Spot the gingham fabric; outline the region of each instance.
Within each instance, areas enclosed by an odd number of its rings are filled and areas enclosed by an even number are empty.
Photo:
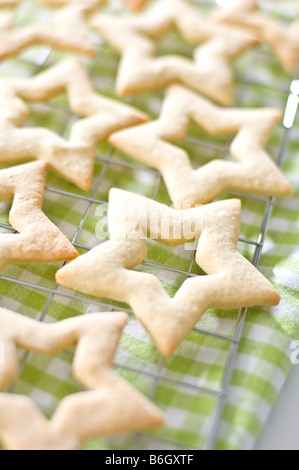
[[[283,171],[296,190],[293,199],[277,199],[274,205],[259,266],[264,275],[271,280],[282,296],[280,306],[271,309],[255,307],[248,310],[229,383],[225,384],[225,370],[236,344],[233,338],[238,330],[238,311],[210,310],[202,317],[197,326],[173,356],[164,361],[141,325],[131,314],[115,360],[115,369],[166,413],[167,423],[165,427],[145,434],[127,435],[106,439],[96,439],[86,444],[86,449],[177,449],[202,448],[212,446],[218,449],[247,449],[253,447],[292,366],[290,359],[292,342],[299,339],[298,285],[299,271],[298,229],[299,223],[299,149],[297,141],[299,134],[299,119],[287,135],[282,127],[275,132],[268,146],[275,160],[279,157],[283,135],[287,139],[284,151]],[[109,189],[115,187],[126,189],[170,205],[169,197],[158,173],[103,143],[99,146],[92,191],[84,192],[50,172],[48,178],[43,209],[47,216],[75,243],[81,253],[100,242],[95,233],[100,220],[100,201],[107,202]],[[0,274],[0,305],[41,321],[52,322],[78,315],[130,307],[99,299],[92,298],[55,285],[55,272],[62,264],[10,266]],[[62,397],[81,389],[71,373],[72,350],[53,357],[20,353],[21,365],[20,377],[12,392],[29,395],[49,417]],[[285,108],[292,78],[286,74],[268,50],[261,48],[244,56],[236,65],[236,106],[258,107],[272,105]],[[173,249],[151,242],[146,263],[136,269],[155,274],[172,297],[185,280],[187,271],[203,274],[193,262],[194,250],[181,247]],[[215,158],[229,158],[228,145],[231,138],[213,138],[194,126],[190,126],[188,138],[181,144],[189,153],[195,168]],[[243,197],[242,226],[239,248],[243,255],[252,261],[267,206],[267,200]],[[32,105],[28,125],[49,127],[67,138],[73,119],[64,96],[45,104]],[[43,47],[30,49],[16,60],[7,61],[0,65],[0,76],[26,76],[36,73],[40,69],[39,65],[48,66],[66,56]],[[108,48],[100,46],[97,60],[92,62],[84,61],[91,74],[95,88],[108,96],[114,96],[114,85],[118,56]],[[159,114],[163,92],[139,95],[132,103],[154,117]],[[193,50],[175,35],[160,43],[160,53],[178,51],[188,56]],[[0,204],[1,233],[8,232],[9,204]],[[26,22],[36,11],[30,2],[24,2],[19,14],[20,22]],[[222,198],[237,197],[225,193]],[[223,398],[225,406],[217,408]],[[213,430],[216,440],[211,440]]]

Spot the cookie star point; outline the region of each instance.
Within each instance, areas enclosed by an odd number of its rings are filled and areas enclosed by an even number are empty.
[[[0,269],[4,269],[8,265],[12,263],[21,263],[61,261],[74,259],[78,256],[78,252],[63,234],[45,215],[42,211],[42,205],[47,171],[45,162],[36,162],[7,169],[0,170],[0,200],[5,201],[14,200],[9,215],[9,220],[13,228],[17,230],[20,234],[2,234],[0,246],[1,258]]]

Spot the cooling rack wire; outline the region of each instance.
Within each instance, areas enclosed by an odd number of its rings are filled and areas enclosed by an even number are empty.
[[[222,381],[218,390],[183,381],[163,375],[164,359],[160,358],[155,371],[150,371],[115,363],[117,368],[147,377],[151,382],[149,398],[153,399],[156,389],[161,381],[170,383],[174,386],[183,386],[191,389],[196,393],[207,395],[215,398],[215,407],[210,421],[208,433],[204,449],[213,449],[218,435],[220,419],[225,402],[238,348],[241,338],[247,312],[247,308],[241,308],[238,314],[232,335],[223,335],[219,333],[194,327],[194,334],[206,335],[224,341],[229,344],[227,359],[223,369]],[[97,198],[98,191],[111,165],[120,169],[128,169],[145,172],[155,177],[155,183],[151,198],[155,200],[162,182],[161,174],[157,171],[125,160],[121,160],[115,157],[115,152],[111,147],[109,157],[98,154],[96,158],[103,165],[100,173],[95,183],[92,195],[87,196],[46,185],[46,194],[52,193],[74,199],[78,201],[85,201],[87,205],[72,240],[73,245],[85,252],[93,248],[79,242],[79,238],[85,223],[94,204],[106,204],[108,202]],[[246,68],[243,73],[243,78],[238,82],[239,90],[236,106],[242,106],[243,99],[249,86],[259,86],[273,90],[285,95],[286,108],[279,151],[277,157],[277,164],[281,167],[287,151],[290,132],[295,120],[299,98],[299,70],[297,69],[288,87],[279,85],[276,90],[271,83],[259,82]],[[275,202],[273,197],[267,198],[257,197],[234,192],[228,194],[245,199],[259,202],[264,205],[264,209],[262,221],[257,239],[240,237],[239,241],[253,249],[252,264],[258,268],[271,215]],[[57,292],[57,283],[51,288],[22,280],[0,275],[0,280],[20,286],[42,292],[47,296],[47,300],[42,311],[37,319],[43,323]],[[15,61],[20,64],[31,68],[34,74],[40,72],[50,64],[52,51],[50,47],[41,46],[31,58],[22,56]],[[182,282],[189,278],[197,275],[192,272],[195,262],[195,250],[192,254],[188,270],[183,270],[150,261],[144,261],[142,265],[169,271],[182,276]],[[133,311],[91,299],[87,299],[79,294],[61,290],[59,296],[85,303],[92,303],[106,311],[125,310],[133,316]],[[187,137],[186,142],[207,148],[220,150],[224,156],[228,153],[231,137],[223,146],[192,137]],[[151,442],[161,443],[164,448],[171,448],[198,449],[183,443],[164,437],[150,435]],[[63,109],[69,117],[60,128],[60,134],[64,135],[67,128],[77,118],[66,106],[55,103],[50,103],[53,112]],[[107,46],[99,42],[99,53],[93,63],[90,73],[91,79],[95,78],[97,67],[102,60]],[[194,3],[206,6],[215,5],[221,1],[205,0],[194,0]],[[266,56],[271,60],[275,60],[268,50],[258,50],[253,54]],[[25,366],[29,354],[24,352],[21,356],[21,369]],[[138,440],[146,433],[140,433],[135,436],[133,448],[138,449]],[[12,227],[6,224],[0,224],[1,229],[16,233]],[[40,405],[48,413],[54,411]]]

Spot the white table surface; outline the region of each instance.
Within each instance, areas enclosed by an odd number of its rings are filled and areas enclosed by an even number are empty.
[[[290,374],[278,400],[274,406],[274,408],[268,422],[256,447],[257,450],[299,450],[299,365],[294,366]]]

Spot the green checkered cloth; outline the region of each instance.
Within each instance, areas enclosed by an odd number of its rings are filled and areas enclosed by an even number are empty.
[[[299,125],[298,119],[287,137],[283,171],[296,190],[293,199],[276,199],[259,267],[262,273],[275,285],[282,297],[280,305],[274,308],[254,307],[248,310],[229,385],[225,389],[224,405],[219,420],[215,419],[218,400],[222,395],[226,364],[235,345],[230,339],[235,334],[238,323],[238,310],[209,310],[173,356],[164,361],[140,323],[131,314],[115,359],[115,369],[166,413],[167,422],[165,427],[143,434],[96,439],[86,444],[86,449],[175,449],[202,448],[207,446],[212,424],[216,424],[215,449],[247,449],[253,447],[292,366],[290,359],[292,342],[299,339],[298,287],[299,271],[298,229],[299,221],[299,149],[297,144]],[[71,241],[75,240],[82,253],[99,243],[95,234],[100,218],[97,211],[98,204],[85,198],[107,202],[109,189],[115,187],[135,192],[163,203],[171,204],[163,182],[156,172],[117,151],[112,152],[106,142],[99,146],[93,188],[87,193],[49,172],[43,207],[45,213]],[[79,315],[122,308],[117,303],[85,296],[55,284],[55,273],[62,263],[38,265],[13,265],[4,270],[0,279],[0,305],[35,319],[52,322]],[[12,392],[29,395],[49,417],[63,396],[80,391],[80,385],[73,379],[71,369],[72,355],[69,351],[53,357],[20,353],[21,374]],[[236,63],[236,100],[239,106],[259,107],[273,105],[285,108],[289,92],[291,77],[286,74],[268,50],[262,48],[247,54]],[[180,247],[173,249],[150,241],[147,260],[149,264],[139,265],[138,270],[152,273],[158,277],[169,294],[172,297],[187,277],[183,274],[191,267],[193,273],[203,273],[192,261],[194,252]],[[195,167],[205,164],[215,158],[229,158],[227,147],[230,137],[213,138],[195,126],[190,126],[188,138],[179,145],[187,150]],[[67,137],[70,131],[72,115],[69,111],[65,97],[60,97],[47,104],[32,105],[28,125],[47,127]],[[114,84],[118,61],[117,55],[107,47],[99,48],[98,60],[91,62],[83,60],[91,74],[95,88],[105,95],[115,97]],[[266,206],[266,200],[246,198],[242,198],[243,205],[241,235],[243,239],[258,240]],[[0,65],[0,76],[27,76],[37,72],[36,61],[47,55],[47,47],[29,49],[17,60],[10,60]],[[133,103],[154,117],[158,115],[163,94],[158,92],[139,95]],[[160,53],[176,50],[190,57],[192,49],[175,35],[160,43]],[[268,147],[274,159],[278,158],[284,129],[280,128],[274,134]],[[0,204],[1,232],[7,233],[9,204]],[[243,255],[252,261],[256,246],[240,241],[239,248]],[[51,52],[45,65],[50,65],[66,56],[60,53]],[[26,1],[25,19],[35,12]],[[236,197],[231,194],[223,194],[221,198]],[[82,219],[82,228],[78,231]]]

